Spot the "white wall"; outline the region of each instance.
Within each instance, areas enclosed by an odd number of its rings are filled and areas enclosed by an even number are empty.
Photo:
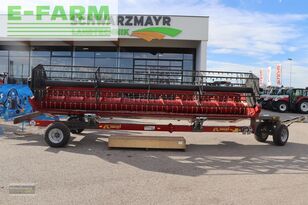
[[[197,48],[196,59],[196,70],[199,71],[205,71],[207,68],[207,41],[201,41],[198,46]]]

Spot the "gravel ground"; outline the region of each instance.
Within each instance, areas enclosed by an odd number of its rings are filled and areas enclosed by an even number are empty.
[[[168,133],[120,132],[103,132],[89,131],[81,135],[74,135],[68,147],[61,149],[56,149],[47,147],[41,135],[42,131],[36,128],[28,128],[27,131],[33,134],[26,136],[18,136],[12,133],[19,128],[0,121],[5,130],[5,134],[0,137],[0,204],[6,205],[13,204],[98,204],[143,204],[263,204],[297,204],[307,204],[308,180],[308,124],[302,123],[291,126],[289,143],[284,147],[275,147],[271,143],[261,144],[255,141],[253,137],[239,134],[183,133],[172,134],[172,136],[184,136],[189,144],[187,152],[167,151],[121,150],[107,150],[107,138],[111,135],[151,135],[170,136]],[[30,184],[36,184],[36,190],[34,195],[9,195],[8,188],[11,183]],[[291,114],[285,114],[282,118],[288,118]]]

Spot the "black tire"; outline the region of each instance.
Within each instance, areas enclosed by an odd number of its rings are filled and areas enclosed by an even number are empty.
[[[288,105],[286,102],[281,101],[277,103],[277,109],[280,113],[284,113],[288,111],[289,110]]]
[[[283,146],[288,142],[289,136],[289,131],[287,126],[285,125],[281,125],[277,126],[274,132],[273,139],[273,141],[276,146]]]
[[[67,145],[70,139],[70,131],[68,127],[62,123],[58,122],[56,122],[48,126],[45,132],[45,137],[44,137],[47,144],[51,147],[57,148],[64,147]]]
[[[304,101],[300,101],[302,102],[298,103],[298,109],[297,107],[298,111],[299,112],[303,114],[308,114],[308,101],[306,100]]]
[[[82,117],[71,117],[67,120],[69,121],[82,122],[84,122],[84,118]],[[69,131],[73,134],[80,134],[85,130],[83,129],[73,129]]]
[[[272,110],[273,111],[274,110],[273,103],[272,101],[268,103],[268,110]]]
[[[262,143],[266,142],[269,136],[269,125],[266,123],[262,122],[258,124],[255,132],[255,138],[258,142],[262,142]]]

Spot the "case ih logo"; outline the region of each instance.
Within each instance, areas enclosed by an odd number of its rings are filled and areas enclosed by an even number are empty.
[[[123,127],[119,124],[120,125],[113,125],[105,124],[107,125],[103,125],[99,126],[99,128],[107,130],[118,130],[122,128]]]
[[[118,22],[119,26],[125,27],[126,26],[133,27],[131,26],[140,27],[146,27],[146,28],[134,30],[130,34],[127,32],[126,34],[137,37],[145,40],[149,42],[155,39],[160,40],[165,38],[166,36],[173,37],[173,38],[179,35],[182,31],[182,30],[176,28],[172,28],[171,25],[172,21],[171,17],[167,16],[119,16],[118,18]]]

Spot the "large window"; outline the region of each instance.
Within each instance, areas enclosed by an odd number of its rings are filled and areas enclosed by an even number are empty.
[[[29,51],[9,51],[9,57],[10,55],[9,61],[9,65],[10,69],[9,73],[13,76],[18,79],[24,78],[28,78],[30,75],[30,60]]]
[[[2,50],[0,50],[0,73],[7,72],[8,72],[8,51]]]
[[[38,65],[40,64],[45,65],[50,65],[51,62],[50,61],[51,59],[50,58],[51,52],[49,51],[32,51],[31,54],[31,67],[32,69]]]
[[[193,58],[193,54],[177,53],[173,52],[169,53],[165,52],[152,53],[140,52],[134,52],[134,67],[133,65],[134,72],[133,79],[139,81],[146,81],[164,83],[182,84],[191,83],[193,79],[191,78],[193,71],[194,67]]]
[[[94,65],[94,52],[82,51],[78,51],[74,52],[74,57],[73,64],[76,66],[89,66],[93,67]]]
[[[90,77],[94,74],[86,74],[86,72],[95,72],[98,67],[105,72],[104,78],[108,79],[121,80],[125,79],[129,81],[141,79],[146,80],[161,80],[165,82],[175,81],[179,83],[192,82],[191,76],[195,68],[194,61],[195,50],[191,49],[178,49],[156,48],[118,48],[120,51],[115,48],[104,48],[92,47],[88,48],[78,47],[33,47],[28,50],[12,49],[0,50],[0,72],[7,72],[10,67],[9,74],[17,78],[25,78],[29,77],[33,68],[40,64],[47,65],[60,65],[63,67],[56,67],[51,70],[57,71],[56,76],[76,78],[75,77]],[[67,74],[67,76],[62,75],[63,70],[80,71],[76,74]],[[71,68],[71,66],[78,66],[78,68]],[[162,77],[167,75],[174,77]]]
[[[62,65],[71,66],[72,64],[72,52],[70,51],[52,51],[51,61],[51,65]]]
[[[118,53],[116,52],[110,52],[106,51],[108,52],[96,52],[95,55],[95,66],[98,67],[102,67],[108,69],[108,68],[112,69],[114,68],[118,68]]]

